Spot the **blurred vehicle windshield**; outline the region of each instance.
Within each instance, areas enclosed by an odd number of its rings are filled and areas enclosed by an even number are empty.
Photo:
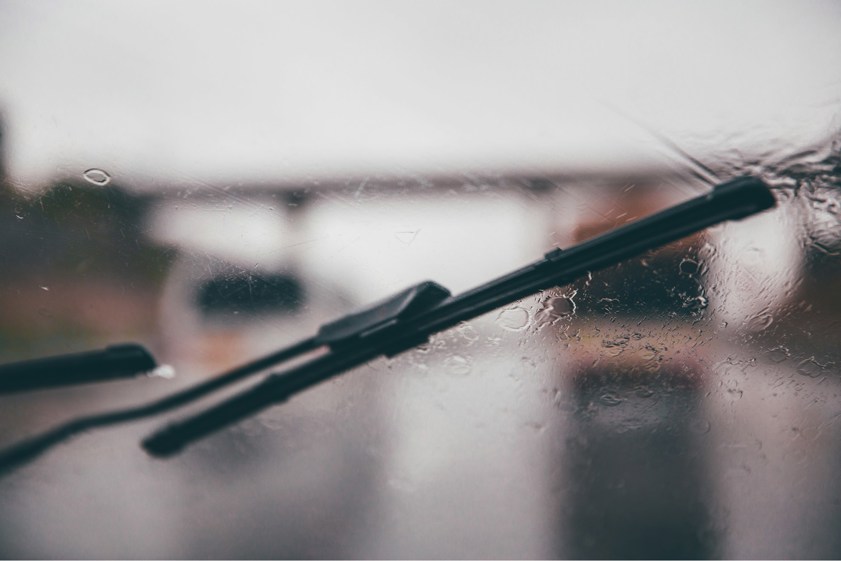
[[[459,293],[542,257],[701,194],[737,175],[759,176],[770,185],[778,204],[771,212],[718,226],[463,323],[398,356],[375,360],[211,436],[169,459],[152,459],[137,444],[152,430],[197,408],[78,436],[0,479],[0,557],[9,558],[711,558],[841,557],[841,349],[841,4],[832,1],[660,2],[407,2],[47,1],[1,0],[0,22],[0,363],[138,341],[169,368],[135,379],[0,396],[0,448],[78,416],[160,398],[312,334],[320,325],[426,279]]]

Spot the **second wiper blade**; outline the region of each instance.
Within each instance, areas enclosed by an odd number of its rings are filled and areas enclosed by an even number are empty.
[[[544,289],[569,283],[586,274],[679,239],[722,221],[743,218],[774,206],[775,200],[767,186],[759,179],[743,177],[718,185],[709,193],[622,227],[566,250],[555,249],[539,261],[457,296],[450,296],[446,289],[430,281],[412,287],[372,307],[322,327],[315,338],[321,346],[330,346],[330,353],[281,374],[273,374],[250,389],[186,420],[171,425],[147,438],[142,444],[149,453],[159,456],[171,455],[190,443],[297,393],[380,356],[392,356],[427,341],[429,336]]]
[[[127,343],[116,345],[112,345],[104,349],[28,360],[0,365],[0,394],[37,390],[133,377],[139,374],[150,371],[156,367],[156,361],[149,351],[139,344]]]

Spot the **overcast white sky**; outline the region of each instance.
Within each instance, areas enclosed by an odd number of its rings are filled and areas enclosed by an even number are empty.
[[[11,179],[24,188],[36,188],[53,177],[79,174],[94,166],[124,178],[143,177],[160,187],[178,179],[244,180],[399,171],[437,172],[646,164],[664,157],[652,137],[628,117],[646,124],[703,157],[724,149],[760,150],[776,144],[797,148],[841,129],[841,1],[678,2],[300,1],[290,2],[48,1],[0,0],[0,107],[6,123],[6,158]]]

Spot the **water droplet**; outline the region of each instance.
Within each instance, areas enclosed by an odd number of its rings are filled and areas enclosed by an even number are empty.
[[[770,350],[767,354],[768,358],[773,362],[778,363],[785,361],[789,356],[789,352],[787,348],[783,346],[779,346]]]
[[[599,398],[599,402],[604,405],[611,407],[616,406],[620,404],[625,400],[611,393],[604,393]]]
[[[452,374],[460,376],[466,375],[470,372],[472,367],[469,359],[461,355],[453,355],[445,358],[444,364],[447,370]]]
[[[748,320],[747,325],[749,330],[755,332],[762,331],[768,328],[773,322],[773,316],[768,313],[762,313],[753,317]]]
[[[637,354],[638,354],[640,358],[647,361],[649,360],[653,360],[659,356],[659,352],[654,346],[650,344],[646,344],[643,348],[639,350]]]
[[[496,321],[502,328],[511,331],[521,331],[528,326],[530,319],[529,312],[523,308],[518,306],[516,306],[511,308],[505,309],[499,313]]]
[[[156,377],[166,379],[173,379],[176,373],[174,367],[167,364],[163,364],[148,372],[148,377]]]
[[[571,293],[557,297],[550,298],[544,302],[538,313],[542,320],[553,323],[561,319],[573,316],[576,312],[576,304],[574,298],[578,292],[573,290]]]
[[[470,343],[476,342],[479,338],[479,334],[473,326],[465,322],[461,322],[457,328],[457,332],[461,335],[461,337]]]
[[[629,336],[623,336],[613,339],[602,339],[601,345],[604,349],[603,354],[610,356],[617,356],[624,351],[629,341]]]
[[[611,298],[605,297],[599,299],[598,303],[603,305],[603,313],[613,313],[615,306],[619,304],[620,300],[616,298]]]
[[[737,381],[733,380],[729,380],[725,382],[724,381],[723,386],[726,392],[726,397],[733,401],[736,401],[742,398],[744,392],[739,386]]]
[[[488,347],[498,347],[503,340],[501,337],[497,336],[488,336],[486,340],[486,343]]]
[[[802,375],[812,378],[817,378],[824,374],[827,365],[821,364],[813,356],[801,361],[797,366],[797,372]]]
[[[642,398],[648,398],[652,397],[656,393],[649,387],[645,386],[641,386],[636,389],[636,395]]]
[[[699,262],[689,258],[685,258],[681,260],[679,266],[679,270],[682,274],[691,275],[695,274],[699,269]]]
[[[403,231],[395,232],[395,237],[402,243],[406,245],[411,245],[415,240],[420,230],[421,229],[409,231]]]
[[[91,184],[99,186],[107,186],[111,181],[111,176],[106,172],[98,168],[90,168],[83,173],[83,178]]]

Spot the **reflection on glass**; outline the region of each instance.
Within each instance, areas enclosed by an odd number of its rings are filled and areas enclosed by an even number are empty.
[[[721,555],[713,517],[709,510],[715,499],[711,492],[708,459],[696,434],[710,430],[699,406],[705,390],[702,373],[664,367],[655,373],[627,365],[586,368],[575,373],[571,385],[576,412],[570,429],[573,435],[562,459],[567,486],[560,531],[564,534],[565,556],[573,558],[710,558]]]

